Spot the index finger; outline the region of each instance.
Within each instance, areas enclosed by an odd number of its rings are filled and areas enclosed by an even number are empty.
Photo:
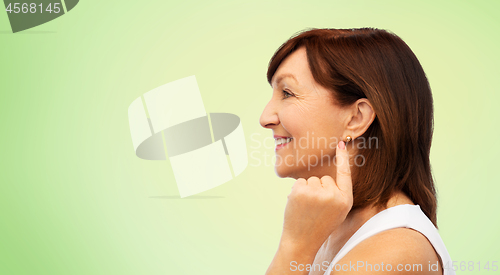
[[[336,167],[337,171],[336,182],[338,188],[344,193],[348,194],[352,194],[352,184],[351,173],[349,163],[349,157],[344,141],[339,141],[336,152]]]

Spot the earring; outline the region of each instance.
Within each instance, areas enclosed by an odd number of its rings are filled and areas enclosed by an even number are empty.
[[[344,143],[348,143],[348,142],[352,141],[352,137],[348,135],[346,138],[346,142]]]

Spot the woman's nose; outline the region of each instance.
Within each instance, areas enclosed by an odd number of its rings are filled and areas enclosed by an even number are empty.
[[[261,126],[265,128],[271,128],[279,124],[279,120],[276,108],[276,107],[271,100],[266,106],[264,109],[263,113],[261,114],[260,121]]]

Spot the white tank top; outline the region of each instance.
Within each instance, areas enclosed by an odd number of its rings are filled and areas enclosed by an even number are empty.
[[[448,252],[436,228],[426,215],[422,211],[419,205],[413,205],[405,204],[395,206],[384,210],[376,214],[361,226],[346,243],[337,254],[332,261],[324,274],[329,275],[336,263],[343,257],[353,248],[362,241],[374,235],[383,231],[395,228],[402,228],[402,227],[414,229],[424,235],[430,242],[441,259],[443,266],[443,275],[455,275],[455,271],[450,268],[444,269],[444,266],[450,266],[452,262]],[[424,264],[422,264],[423,270],[430,269]],[[396,271],[396,266],[391,268]]]

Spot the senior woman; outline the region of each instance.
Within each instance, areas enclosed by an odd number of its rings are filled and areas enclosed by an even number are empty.
[[[433,103],[431,91],[423,69],[411,49],[396,35],[384,30],[369,28],[356,29],[311,29],[297,34],[282,45],[270,60],[267,79],[273,90],[272,97],[261,115],[260,122],[263,127],[271,129],[276,140],[276,172],[279,177],[296,178],[285,209],[283,230],[278,249],[266,274],[342,274],[346,273],[367,274],[455,274],[449,267],[451,259],[437,230],[436,210],[437,202],[429,158],[433,129]]]

